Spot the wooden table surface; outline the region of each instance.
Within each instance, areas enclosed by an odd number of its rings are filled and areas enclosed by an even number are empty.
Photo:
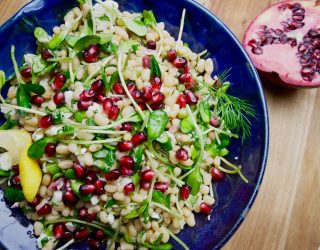
[[[274,249],[303,250],[317,250],[320,245],[320,122],[320,111],[316,108],[320,108],[320,90],[315,89],[305,90],[299,90],[283,88],[264,82],[264,87],[269,109],[270,123],[270,147],[268,164],[263,183],[257,198],[248,216],[240,228],[226,245],[223,250],[270,250]],[[241,41],[246,28],[255,15],[276,0],[198,0],[226,23]],[[23,0],[0,0],[0,24],[5,21],[27,1]]]

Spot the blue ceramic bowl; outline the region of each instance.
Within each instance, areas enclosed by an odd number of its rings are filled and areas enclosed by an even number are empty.
[[[241,145],[241,142],[234,141],[231,147],[229,159],[243,166],[243,171],[251,183],[246,184],[237,176],[228,177],[222,182],[215,186],[215,191],[217,199],[210,221],[200,215],[196,217],[197,222],[196,227],[183,230],[178,236],[193,250],[220,249],[237,229],[247,214],[255,198],[260,187],[266,163],[268,148],[268,119],[266,103],[259,78],[249,58],[236,38],[220,20],[203,7],[191,0],[137,0],[133,1],[123,0],[118,0],[122,10],[140,11],[151,8],[159,21],[165,22],[167,29],[176,37],[178,33],[181,13],[184,7],[187,11],[187,17],[182,41],[189,43],[193,50],[198,52],[208,49],[208,57],[213,57],[215,64],[215,73],[219,74],[225,70],[231,68],[231,75],[229,79],[232,83],[231,91],[234,95],[250,100],[257,113],[257,118],[252,120],[253,125],[251,138]],[[10,45],[15,44],[18,63],[22,58],[25,52],[34,52],[36,48],[33,32],[35,27],[40,26],[49,31],[62,20],[65,13],[78,3],[74,0],[34,0],[27,5],[12,18],[0,28],[0,69],[4,69],[8,75],[12,73],[13,69],[10,57]],[[10,209],[10,204],[6,204],[3,199],[3,193],[0,192],[0,249],[36,249],[36,241],[34,237],[31,222],[26,219],[21,212],[16,209]],[[72,249],[87,249],[85,244],[72,245]],[[176,243],[173,249],[182,249]]]

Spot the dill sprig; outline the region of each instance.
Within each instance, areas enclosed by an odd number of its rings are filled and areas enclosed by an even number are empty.
[[[221,84],[227,80],[229,78],[230,74],[232,68],[230,68],[224,71],[220,74],[218,75],[218,79]]]

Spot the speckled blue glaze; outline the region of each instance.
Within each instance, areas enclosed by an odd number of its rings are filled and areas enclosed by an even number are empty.
[[[141,11],[145,9],[152,9],[159,21],[164,21],[168,30],[176,36],[178,32],[181,13],[183,8],[187,8],[187,17],[183,36],[183,40],[189,43],[193,50],[199,52],[206,48],[209,52],[208,56],[213,58],[215,63],[215,73],[220,73],[226,69],[232,68],[229,80],[232,82],[231,93],[237,96],[248,99],[254,106],[257,112],[257,119],[253,119],[252,137],[242,145],[240,141],[234,141],[231,146],[230,160],[243,166],[243,171],[250,181],[247,185],[237,176],[228,177],[221,183],[215,186],[217,200],[210,222],[204,216],[198,215],[196,228],[187,228],[178,235],[192,250],[220,249],[233,234],[246,216],[255,198],[260,187],[266,163],[268,148],[268,119],[266,103],[259,78],[251,62],[238,41],[226,26],[216,17],[202,6],[191,0],[118,0],[122,10]],[[34,27],[40,26],[50,31],[54,25],[60,23],[65,13],[71,8],[77,4],[75,0],[34,0],[26,6],[0,28],[0,68],[5,70],[8,76],[14,71],[10,58],[10,45],[15,44],[18,62],[22,59],[24,53],[35,51],[35,40],[33,36]],[[32,225],[18,209],[10,209],[10,205],[3,200],[3,194],[0,190],[0,248],[13,250],[24,249],[36,249],[36,242],[33,235]],[[87,249],[86,244],[76,244],[69,249]],[[182,249],[174,241],[174,249]]]

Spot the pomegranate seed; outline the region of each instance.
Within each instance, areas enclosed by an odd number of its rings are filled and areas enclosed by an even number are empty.
[[[97,216],[97,213],[88,213],[85,219],[90,222],[96,220]]]
[[[138,103],[138,104],[142,111],[147,109],[146,104],[144,103]]]
[[[154,189],[159,191],[163,192],[163,193],[167,191],[169,186],[169,183],[165,182],[156,182],[154,186]]]
[[[81,185],[79,189],[80,194],[85,196],[91,194],[95,192],[95,185],[91,184],[83,184],[85,185]]]
[[[135,101],[139,103],[143,102],[143,99],[142,92],[138,90],[134,91],[132,91],[131,94]]]
[[[137,146],[142,144],[147,141],[148,138],[147,137],[146,132],[145,134],[142,130],[141,132],[136,133],[138,134],[133,135],[131,141],[134,146]]]
[[[106,97],[102,95],[98,95],[96,98],[96,100],[98,103],[102,103],[106,98]]]
[[[121,98],[123,97],[114,96],[112,97],[111,98],[112,102],[115,103],[123,99]]]
[[[40,203],[42,198],[38,195],[33,199],[34,200],[30,203],[28,203],[30,207],[35,207]]]
[[[179,68],[185,68],[187,66],[188,62],[186,58],[182,57],[178,58],[176,58],[173,63],[174,67]]]
[[[88,183],[93,183],[98,179],[97,175],[94,171],[90,171],[86,174],[85,178],[85,182]]]
[[[42,96],[38,95],[35,95],[31,97],[31,103],[39,107],[41,106],[44,101],[44,98]]]
[[[164,102],[165,98],[164,94],[160,92],[158,92],[154,94],[152,98],[152,100],[153,104],[158,105],[158,104],[162,104]]]
[[[154,178],[155,174],[155,172],[153,170],[149,169],[150,170],[146,170],[141,173],[141,180],[144,181],[149,182]]]
[[[71,232],[69,231],[65,231],[64,235],[63,236],[63,240],[70,240],[73,236]]]
[[[181,107],[179,108],[183,108],[186,107],[187,101],[186,96],[182,94],[180,94],[177,99],[177,104]]]
[[[62,88],[66,81],[66,77],[62,74],[60,73],[56,73],[55,76],[52,86],[52,87],[55,91],[59,91]]]
[[[92,100],[92,99],[95,95],[95,91],[91,89],[87,90],[85,90],[80,94],[79,99],[79,100],[84,101],[88,101]]]
[[[156,76],[152,78],[150,82],[151,82],[152,87],[153,91],[160,91],[162,84],[162,82],[160,78]]]
[[[110,171],[111,172],[105,174],[105,179],[108,181],[112,181],[117,180],[120,176],[120,172],[117,170],[114,170]]]
[[[128,142],[126,141],[124,142],[120,142],[117,144],[117,148],[120,152],[124,152],[129,151],[133,148],[133,146],[132,142]]]
[[[73,206],[77,203],[78,199],[74,193],[73,191],[69,190],[64,192],[62,197],[63,203],[67,206]]]
[[[104,187],[106,183],[104,181],[100,180],[96,180],[94,183],[95,187],[95,193],[98,195],[102,195],[105,191],[104,192]]]
[[[175,61],[177,57],[177,53],[175,49],[170,49],[167,54],[167,59],[169,62],[173,62]]]
[[[17,174],[11,177],[11,184],[14,186],[19,187],[21,184],[21,182],[19,174]]]
[[[125,93],[124,89],[123,88],[121,83],[120,82],[116,82],[113,86],[113,90],[115,94],[122,95],[126,94]]]
[[[211,214],[212,210],[213,210],[212,206],[211,206],[206,203],[201,203],[200,208],[200,212],[207,215]]]
[[[83,207],[84,208],[80,208],[78,212],[79,218],[84,220],[85,219],[87,218],[88,213],[87,209]]]
[[[65,103],[65,97],[64,93],[60,92],[59,93],[55,93],[53,97],[53,100],[56,105],[59,106]]]
[[[127,195],[128,195],[135,190],[135,186],[134,183],[130,183],[124,186],[124,194]]]
[[[179,76],[178,78],[180,83],[190,83],[192,79],[192,75],[189,73],[184,73],[180,75]]]
[[[118,118],[120,111],[119,107],[116,105],[112,105],[108,113],[108,118],[111,120],[116,120]]]
[[[62,238],[64,234],[66,229],[64,224],[58,223],[60,224],[55,224],[53,227],[53,233],[56,239],[58,239]]]
[[[97,239],[101,239],[105,238],[105,233],[101,230],[99,229],[95,231],[95,233],[94,237]]]
[[[189,155],[187,150],[183,148],[181,148],[177,150],[175,155],[177,159],[181,161],[185,161],[189,159]]]
[[[77,106],[80,111],[84,111],[88,110],[88,109],[93,103],[93,101],[92,100],[84,101],[80,100],[77,102]]]
[[[220,122],[218,118],[216,117],[212,118],[210,121],[210,125],[216,128],[218,128],[220,126]]]
[[[20,71],[21,76],[27,79],[27,78],[31,78],[32,76],[32,72],[31,74],[32,70],[30,66],[29,66],[24,69]]]
[[[51,115],[47,115],[43,117],[42,117],[39,122],[39,127],[42,128],[46,129],[50,127],[52,124],[53,126],[53,117]]]
[[[142,59],[142,63],[144,68],[150,68],[150,57],[148,56],[144,56]]]
[[[113,107],[113,102],[110,98],[106,98],[103,102],[103,109],[107,114],[110,112],[112,105]]]
[[[127,122],[125,123],[123,123],[121,129],[122,131],[126,131],[131,132],[133,128],[133,125],[131,123]]]
[[[96,81],[92,83],[91,87],[91,91],[92,90],[97,94],[101,94],[105,92],[104,84],[102,80],[100,79],[96,80]]]
[[[90,249],[95,250],[101,249],[101,245],[100,241],[99,241],[95,239],[92,239],[88,240],[88,245]]]
[[[188,74],[190,70],[189,66],[186,66],[186,68],[185,66],[183,70],[185,74]]]
[[[16,173],[19,173],[19,165],[13,165],[12,167],[12,171]]]
[[[145,86],[142,91],[142,97],[145,102],[148,102],[152,100],[152,93],[153,89],[151,87],[147,86]]]
[[[149,182],[144,181],[140,181],[140,187],[145,190],[150,190],[151,186],[151,183]]]
[[[127,84],[127,87],[129,91],[131,94],[135,91],[137,90],[135,83],[131,82]]]
[[[37,212],[38,215],[40,216],[44,216],[50,214],[52,210],[52,206],[50,204],[46,204],[42,206]]]
[[[191,187],[188,185],[186,184],[182,186],[180,190],[180,195],[182,200],[187,200],[191,192]]]
[[[73,165],[73,168],[75,172],[76,177],[79,179],[80,179],[84,178],[85,174],[85,170],[80,164],[76,163]]]
[[[150,106],[152,110],[156,110],[163,109],[164,108],[164,104],[162,103],[160,104],[153,104]]]
[[[212,180],[215,182],[219,182],[223,180],[224,176],[223,172],[217,168],[213,167],[212,169],[211,167],[210,173],[211,171]]]
[[[185,88],[189,90],[191,90],[198,86],[198,85],[192,78],[189,83],[185,83]]]
[[[45,60],[46,60],[53,57],[52,53],[48,50],[46,49],[44,49],[41,53],[42,58]]]
[[[52,143],[48,143],[45,148],[45,152],[48,157],[51,157],[55,155],[56,151],[56,145]]]
[[[122,167],[120,169],[121,176],[132,176],[134,173],[135,172],[131,169],[126,168]]]
[[[93,63],[98,61],[98,56],[100,52],[100,51],[99,47],[95,44],[91,44],[87,50],[83,52],[83,58],[85,62],[89,63]]]
[[[134,162],[135,164],[133,157],[128,155],[129,156],[124,156],[120,158],[119,163],[120,167],[124,168],[131,169],[134,167]]]
[[[147,41],[146,47],[151,50],[156,50],[157,46],[156,42],[151,40]]]
[[[197,104],[198,101],[197,98],[193,92],[189,91],[186,93],[186,99],[188,104],[192,105]]]
[[[82,240],[88,238],[89,234],[89,233],[88,229],[84,228],[77,230],[74,235],[76,240]]]

